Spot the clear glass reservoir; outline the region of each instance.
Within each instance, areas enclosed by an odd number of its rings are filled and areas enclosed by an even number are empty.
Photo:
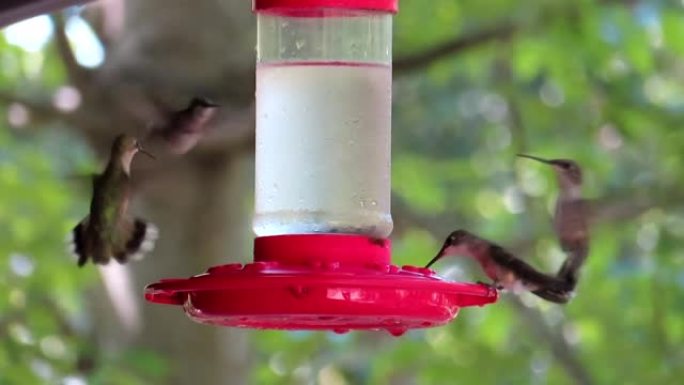
[[[388,11],[312,7],[286,8],[257,10],[256,129],[256,175],[255,212],[253,228],[257,236],[315,233],[351,233],[383,238],[391,234],[390,190],[391,86],[391,45],[392,13]]]

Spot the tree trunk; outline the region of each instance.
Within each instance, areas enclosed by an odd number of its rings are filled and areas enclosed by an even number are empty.
[[[250,194],[253,186],[253,169],[251,157],[242,156],[238,158],[218,160],[213,166],[185,172],[155,183],[153,190],[146,193],[149,216],[159,223],[161,236],[158,247],[153,256],[135,266],[136,290],[140,294],[144,285],[164,277],[185,277],[203,272],[208,266],[235,261],[244,261],[250,258],[251,217],[252,211]],[[247,384],[249,350],[245,331],[197,324],[189,320],[179,307],[143,303],[143,328],[137,343],[140,347],[151,348],[166,355],[173,364],[173,379],[176,384]],[[177,191],[175,185],[191,186],[184,194],[169,198],[169,191]]]

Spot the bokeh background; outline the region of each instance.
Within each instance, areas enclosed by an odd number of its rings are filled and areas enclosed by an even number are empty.
[[[0,30],[0,384],[184,384],[430,385],[435,384],[676,384],[684,378],[684,19],[684,7],[680,1],[596,0],[555,1],[537,0],[401,0],[394,27],[393,170],[394,263],[424,265],[452,229],[465,228],[503,244],[545,271],[555,271],[563,257],[549,227],[556,186],[551,170],[540,164],[516,159],[516,152],[576,159],[585,169],[585,193],[592,203],[592,249],[575,299],[566,306],[547,304],[530,295],[503,294],[497,305],[462,310],[456,321],[444,327],[408,333],[398,339],[382,332],[325,333],[248,331],[201,326],[189,321],[179,309],[143,302],[143,285],[163,277],[187,277],[219,263],[251,260],[254,126],[253,117],[255,21],[249,0],[99,0],[85,7],[73,7]],[[136,198],[131,209],[159,225],[162,235],[152,256],[121,268],[77,267],[65,251],[64,237],[89,208],[89,182],[81,176],[101,170],[112,137],[120,131],[139,133],[165,110],[179,108],[197,93],[217,100],[224,106],[205,140],[187,156],[152,161],[139,158],[134,169]],[[436,268],[447,277],[472,281],[485,278],[468,260],[441,262]]]

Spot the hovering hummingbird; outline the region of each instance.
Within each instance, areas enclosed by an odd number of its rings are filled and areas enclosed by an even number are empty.
[[[131,191],[130,168],[133,159],[137,152],[141,152],[153,158],[151,154],[145,151],[134,137],[124,134],[117,136],[112,146],[109,161],[103,173],[94,176],[92,181],[93,191],[89,215],[84,218],[72,231],[73,252],[78,256],[78,267],[83,266],[89,258],[96,264],[107,264],[112,257],[120,263],[124,263],[131,259],[139,259],[147,252],[153,249],[155,240],[158,236],[158,229],[152,224],[138,218],[134,219],[129,217],[127,213]]]
[[[506,289],[516,292],[527,290],[542,298],[555,303],[567,303],[572,296],[572,292],[567,283],[555,277],[539,272],[528,264],[500,246],[477,236],[465,230],[456,230],[450,234],[437,254],[425,267],[429,268],[433,263],[446,256],[467,256],[477,261],[481,266],[488,277],[494,282],[490,285],[498,289]]]
[[[170,113],[165,120],[152,126],[146,140],[156,137],[163,139],[172,153],[179,155],[184,154],[194,147],[204,134],[207,123],[213,118],[217,111],[219,105],[203,97],[194,97],[186,108],[182,110]]]
[[[553,221],[554,229],[562,250],[566,253],[567,257],[557,274],[559,278],[568,281],[574,288],[579,278],[579,271],[586,259],[589,251],[589,230],[587,218],[588,214],[587,201],[583,199],[581,191],[582,183],[582,170],[575,161],[567,159],[554,159],[548,160],[525,154],[519,154],[516,156],[532,159],[552,166],[556,174],[559,190]]]

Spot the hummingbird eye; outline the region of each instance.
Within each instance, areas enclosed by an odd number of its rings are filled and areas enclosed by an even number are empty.
[[[456,230],[450,234],[449,239],[448,237],[449,243],[454,244],[454,245],[459,243],[462,242],[465,237],[465,231],[463,230]]]
[[[560,164],[561,168],[563,168],[565,170],[569,170],[571,168],[571,164],[568,162],[561,162]]]

